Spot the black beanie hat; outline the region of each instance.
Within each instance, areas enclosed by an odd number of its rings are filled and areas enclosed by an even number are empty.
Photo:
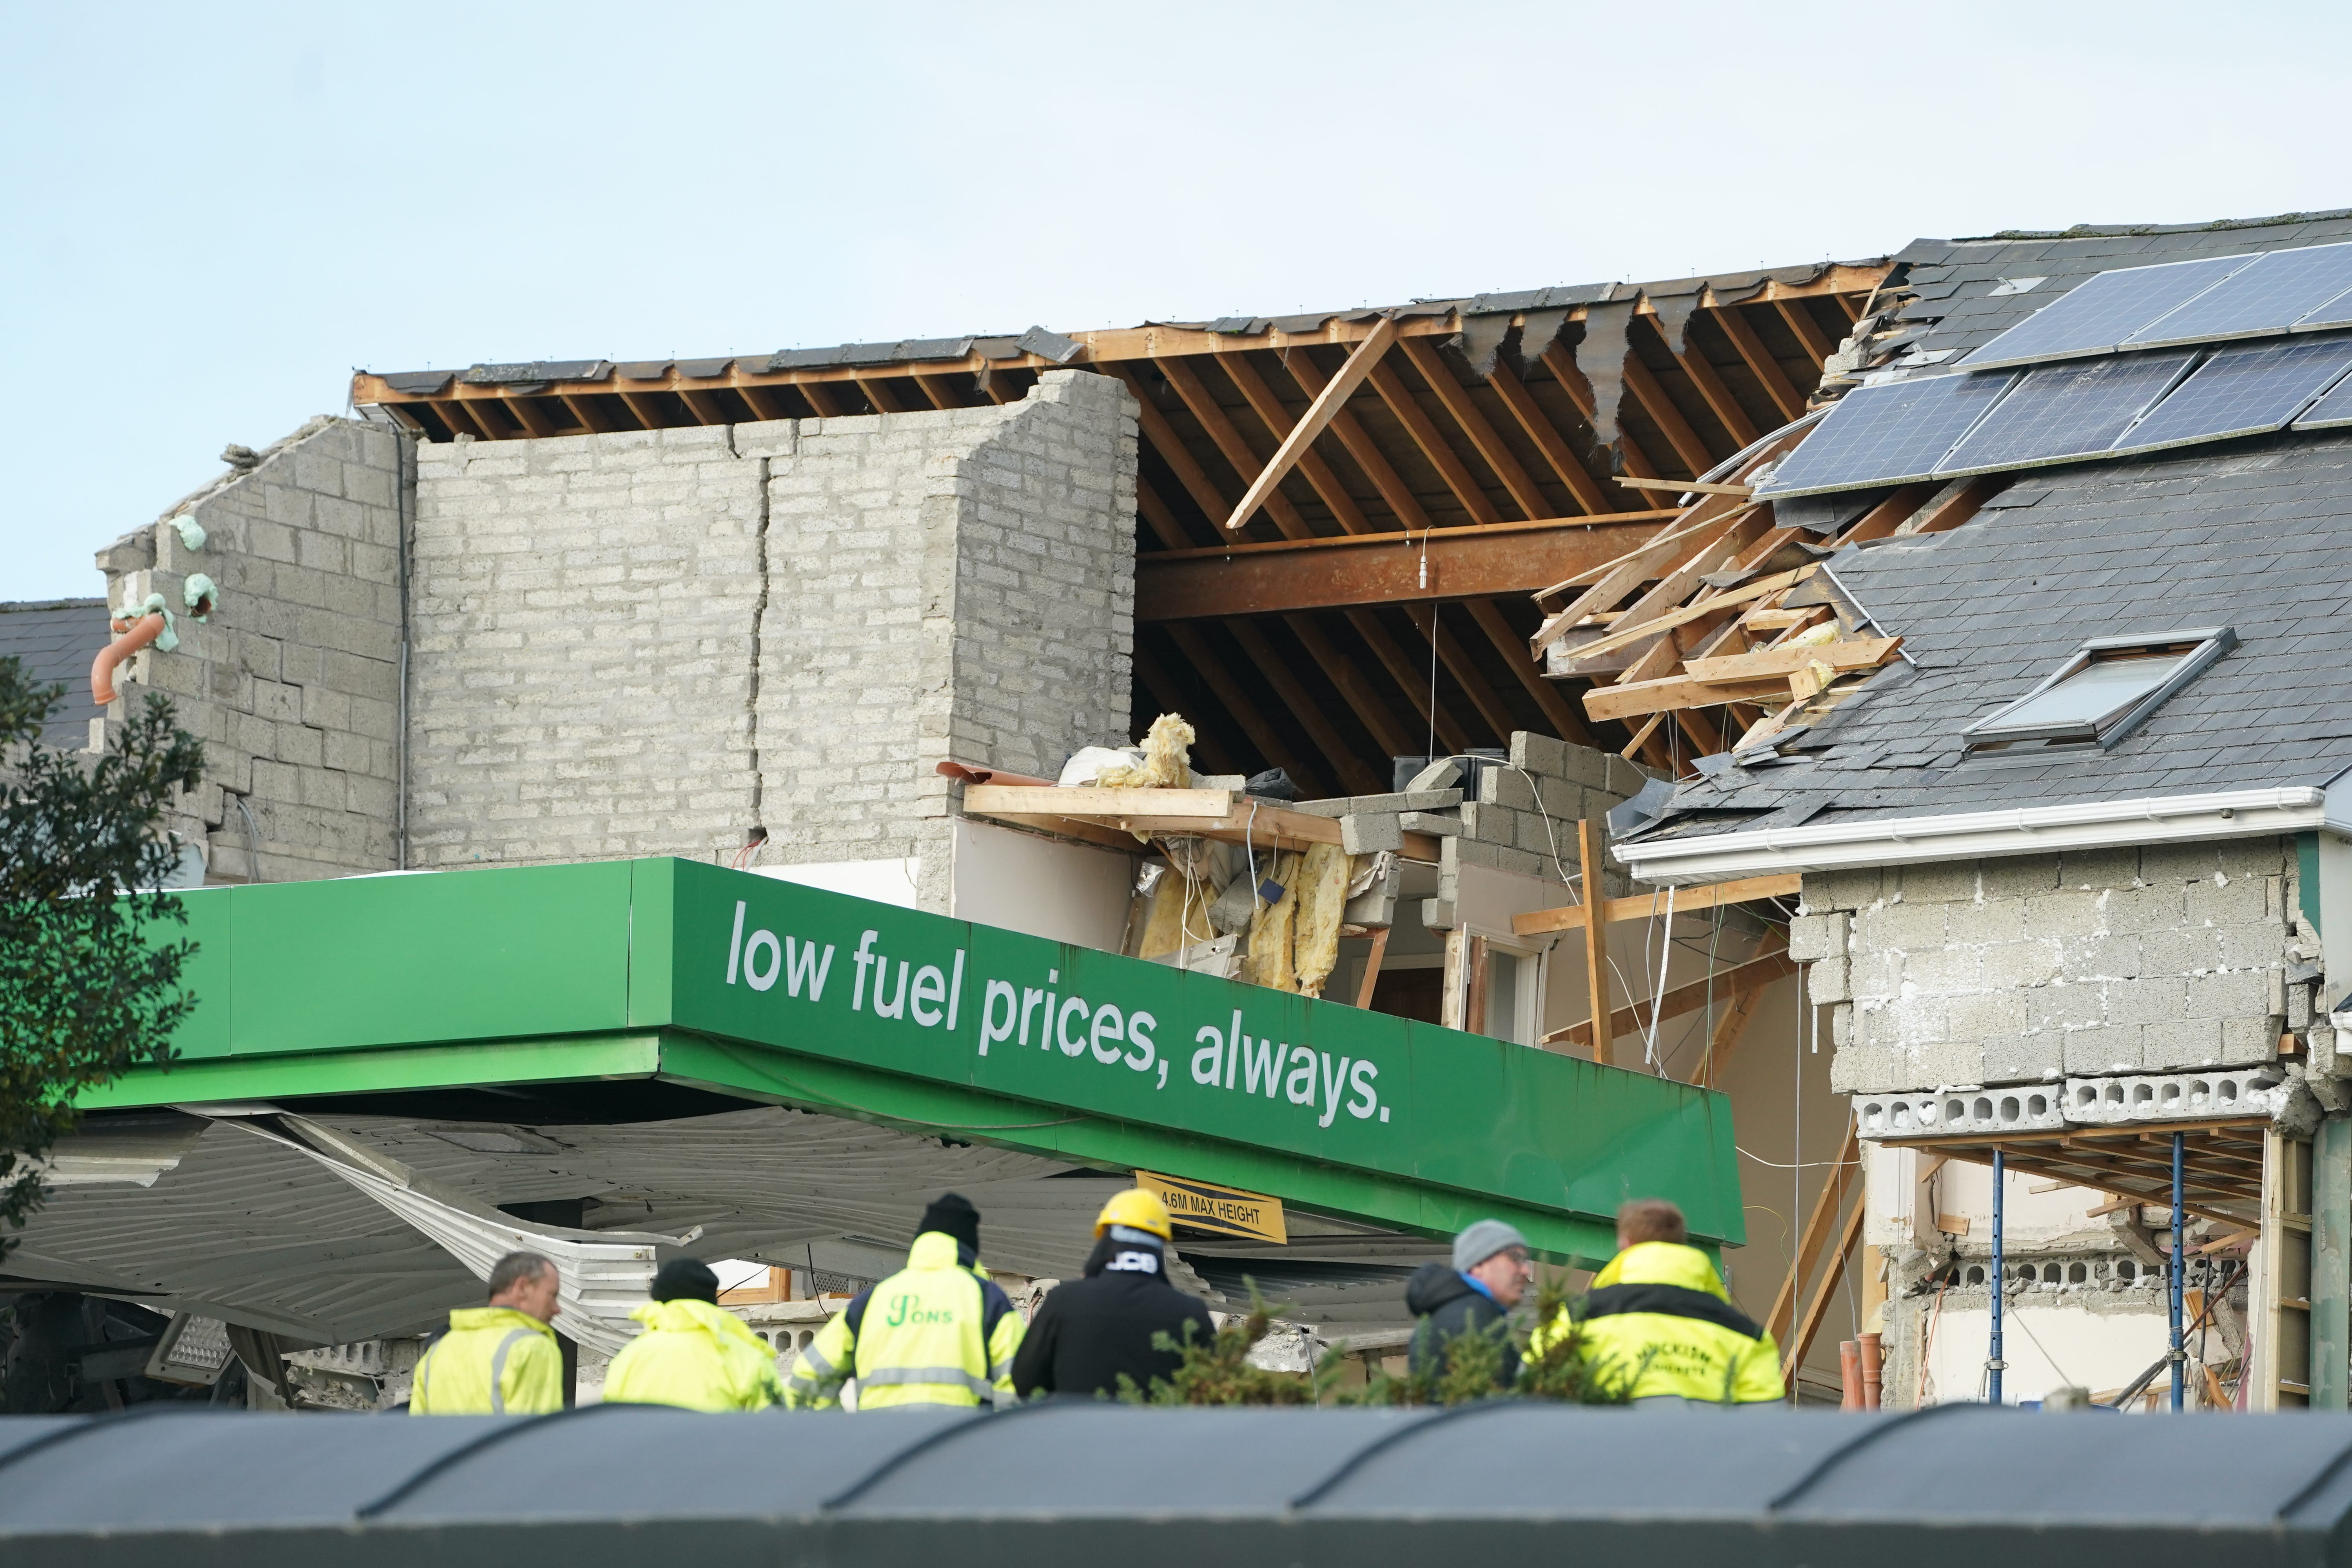
[[[980,1215],[971,1203],[960,1194],[950,1192],[942,1194],[928,1205],[919,1224],[918,1233],[941,1232],[950,1236],[977,1258],[980,1247]]]
[[[653,1279],[650,1291],[651,1300],[658,1303],[688,1299],[716,1305],[719,1292],[719,1278],[708,1265],[693,1258],[688,1257],[674,1259],[661,1266]]]

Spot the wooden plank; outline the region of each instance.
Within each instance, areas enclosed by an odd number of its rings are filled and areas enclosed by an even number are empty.
[[[1609,635],[1576,649],[1579,658],[1588,660],[1699,619],[1711,613],[1748,604],[1794,585],[1813,574],[1816,567],[1810,565],[1759,579],[1733,591],[1719,594],[1620,629],[1613,628]]]
[[[1614,1015],[1610,1006],[1605,911],[1603,920],[1589,922],[1586,928],[1585,958],[1589,1009],[1588,1041],[1594,1062],[1610,1063],[1614,1045]],[[1580,890],[1587,904],[1606,903],[1600,824],[1589,817],[1579,819],[1577,828]],[[1610,1038],[1599,1037],[1607,1027]]]
[[[1389,756],[1413,754],[1420,741],[1407,736],[1395,721],[1388,703],[1349,658],[1332,644],[1310,616],[1296,615],[1286,616],[1286,623],[1347,701]]]
[[[1628,352],[1623,369],[1624,384],[1639,405],[1659,426],[1683,463],[1694,476],[1705,474],[1717,459],[1691,426],[1637,352]]]
[[[1246,619],[1236,618],[1227,623],[1227,629],[1265,681],[1276,690],[1351,795],[1371,795],[1388,788],[1391,781],[1381,778],[1340,735],[1320,706],[1297,680],[1286,660],[1266,643],[1261,632]]]
[[[1346,611],[1349,622],[1408,700],[1408,710],[1433,730],[1450,755],[1465,751],[1468,737],[1450,707],[1435,704],[1430,662],[1410,659],[1370,610],[1358,608]]]
[[[871,379],[862,379],[856,384],[878,414],[892,414],[908,412],[908,405],[897,386],[891,383],[878,377]]]
[[[1677,522],[1641,547],[1614,561],[1548,587],[1536,596],[1538,600],[1588,579],[1587,591],[1548,617],[1528,640],[1531,656],[1540,657],[1548,646],[1589,616],[1612,612],[1664,568],[1669,578],[1687,575],[1689,568],[1735,529],[1752,519],[1758,509],[1754,503],[1734,507],[1721,498],[1705,498]],[[1657,602],[1658,593],[1645,594],[1643,602]]]
[[[966,810],[990,814],[1018,813],[1108,817],[1129,816],[1147,807],[1151,815],[1220,817],[1233,813],[1244,800],[1237,790],[1187,788],[1137,789],[1094,786],[1050,786],[1050,795],[1033,785],[966,784],[964,797]]]
[[[1136,480],[1138,510],[1155,535],[1169,551],[1180,551],[1191,548],[1192,541],[1181,521],[1152,485],[1139,473]],[[1139,560],[1149,560],[1162,552],[1146,552]]]
[[[1438,348],[1430,341],[1417,339],[1403,344],[1403,352],[1476,452],[1496,476],[1526,517],[1532,519],[1548,515],[1552,510],[1534,480],[1477,407],[1469,390],[1456,380]]]
[[[849,394],[856,390],[815,382],[798,384],[794,389],[800,393],[818,417],[836,417],[852,416],[860,411]]]
[[[1580,745],[1591,745],[1591,734],[1555,682],[1547,679],[1526,656],[1522,640],[1516,635],[1490,599],[1475,599],[1466,605],[1473,619],[1549,723],[1557,738]]]
[[[1336,412],[1328,428],[1370,481],[1404,529],[1414,531],[1427,531],[1432,525],[1418,500],[1391,465],[1382,449],[1350,412]],[[1294,381],[1312,398],[1319,396],[1329,382],[1304,348],[1279,356]]]
[[[1801,1366],[1836,1292],[1848,1262],[1861,1236],[1866,1204],[1858,1196],[1840,1235],[1837,1250],[1811,1300],[1783,1361],[1784,1383],[1791,1382],[1798,1368]]]
[[[1433,530],[1413,534],[1391,531],[1148,552],[1136,560],[1136,618],[1150,622],[1394,604],[1438,598],[1482,598],[1525,594],[1539,584],[1621,558],[1657,532],[1670,513],[1625,513]]]
[[[1638,595],[1612,625],[1612,636],[1688,606],[1693,595],[1707,592],[1705,577],[1724,568],[1765,530],[1766,510],[1756,503],[1726,497],[1704,497],[1693,511],[1720,510],[1723,524],[1645,585],[1612,586],[1612,597],[1604,602],[1598,585],[1577,602],[1590,611],[1613,607],[1638,589]],[[1671,646],[1660,642],[1651,652],[1650,663],[1638,658],[1617,676],[1620,683],[1665,675],[1685,649],[1680,641]],[[1592,655],[1592,644],[1581,644],[1569,651],[1570,666]],[[1636,634],[1631,641],[1649,640],[1645,634]]]
[[[1790,873],[1762,876],[1675,889],[1674,905],[1676,914],[1770,899],[1797,897],[1801,889],[1801,874]],[[1584,928],[1587,906],[1574,905],[1515,915],[1511,926],[1515,935],[1535,935]],[[1603,919],[1609,922],[1643,919],[1664,912],[1665,893],[1662,890],[1606,900]]]
[[[1393,314],[1384,314],[1286,436],[1224,524],[1228,531],[1236,531],[1245,523],[1370,373],[1383,353],[1399,340]]]
[[[1790,696],[1787,679],[1742,682],[1706,683],[1677,675],[1628,683],[1596,687],[1584,695],[1586,711],[1595,721],[1625,720],[1653,713],[1682,714],[1690,710],[1740,701],[1786,700]]]
[[[1448,627],[1444,626],[1435,603],[1402,605],[1409,620],[1433,643],[1442,662],[1487,724],[1498,743],[1507,743],[1508,736],[1517,726],[1514,719]]]
[[[982,813],[967,811],[967,816],[984,816],[989,820],[1071,838],[1130,854],[1141,854],[1146,847],[1122,829],[1085,819],[1034,813]]]
[[[1258,470],[1262,460],[1203,384],[1192,365],[1181,358],[1160,361],[1161,371],[1209,438],[1237,474],[1245,477]],[[1291,501],[1277,490],[1271,490],[1262,499],[1263,509],[1286,539],[1315,538],[1315,532]]]
[[[1746,499],[1754,496],[1753,486],[1685,480],[1631,478],[1619,475],[1614,481],[1624,488],[1644,490],[1727,496]]]
[[[1226,515],[1230,503],[1201,467],[1131,366],[1113,364],[1105,368],[1126,384],[1139,405],[1139,422],[1141,435],[1204,514],[1213,520]]]
[[[1660,1019],[1684,1016],[1704,1009],[1712,1001],[1768,985],[1798,972],[1797,963],[1777,949],[1706,977],[1672,988],[1657,1002]],[[1652,1003],[1645,998],[1612,1014],[1612,1039],[1649,1029]],[[1578,1022],[1544,1037],[1544,1043],[1586,1044],[1591,1038],[1590,1020]]]
[[[1444,479],[1456,499],[1476,524],[1492,524],[1502,521],[1497,510],[1396,373],[1392,364],[1384,363],[1373,368],[1370,383],[1425,458]]]
[[[1801,647],[1769,648],[1718,658],[1695,658],[1685,660],[1685,668],[1693,679],[1713,684],[1794,675],[1819,661],[1841,671],[1874,668],[1895,655],[1905,641],[1901,637],[1849,638]]]
[[[1305,478],[1347,534],[1357,535],[1378,531],[1332,466],[1310,447],[1297,455],[1297,471]],[[1235,353],[1220,356],[1217,362],[1265,426],[1280,443],[1288,441],[1297,424],[1246,356]]]
[[[1743,448],[1759,439],[1760,433],[1700,346],[1690,342],[1687,328],[1683,345],[1667,344],[1678,366],[1684,371],[1733,442],[1735,449]]]
[[[609,433],[616,427],[603,405],[607,401],[594,396],[564,396],[561,400],[584,429],[595,433]]]
[[[1323,795],[1319,777],[1307,769],[1285,735],[1265,719],[1244,689],[1227,671],[1223,664],[1191,624],[1179,622],[1165,627],[1168,636],[1269,763],[1286,769],[1304,797]]]
[[[1375,931],[1371,937],[1371,946],[1366,961],[1355,1005],[1360,1010],[1371,1010],[1377,983],[1391,933],[1391,928],[1383,927]]]
[[[1828,1169],[1810,1216],[1801,1235],[1790,1271],[1782,1282],[1764,1326],[1783,1350],[1784,1379],[1801,1359],[1789,1337],[1799,1294],[1813,1271],[1838,1216],[1849,1187],[1859,1184],[1861,1174],[1858,1134],[1850,1119],[1837,1154]]]
[[[1804,348],[1819,375],[1819,367],[1835,352],[1835,345],[1822,332],[1804,304],[1795,300],[1784,298],[1773,300],[1775,307]]]
[[[1760,984],[1738,994],[1713,1029],[1708,1047],[1692,1080],[1701,1087],[1713,1087],[1720,1080],[1726,1061],[1737,1047],[1768,989]]]
[[[1777,361],[1769,354],[1738,304],[1718,306],[1707,313],[1724,331],[1785,420],[1793,421],[1804,413],[1805,396],[1793,384]]]
[[[1616,510],[1612,498],[1601,487],[1545,415],[1530,393],[1498,356],[1487,380],[1511,415],[1581,508],[1589,513],[1609,513]]]
[[[1920,508],[1892,531],[1897,537],[1938,533],[1954,529],[1971,520],[1989,500],[2007,488],[2017,477],[2012,473],[1977,476],[1951,494]]]

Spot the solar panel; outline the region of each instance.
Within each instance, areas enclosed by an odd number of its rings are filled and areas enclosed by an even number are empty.
[[[2288,342],[2263,342],[2225,349],[2216,353],[2152,410],[2116,444],[2120,449],[2133,451],[2271,431],[2284,425],[2352,367],[2352,337],[2340,336]]]
[[[2190,352],[2171,352],[2037,367],[1937,468],[1937,476],[2021,467],[2093,456],[2110,451],[2134,418],[2169,388],[2196,356]]]
[[[2338,244],[2264,253],[2201,294],[2134,333],[2125,346],[2136,348],[2289,331],[2299,321],[2352,289],[2352,244]]]
[[[1846,395],[1759,491],[1772,495],[1804,494],[1924,479],[2015,378],[2012,374],[1946,374],[1859,387]]]
[[[2190,301],[2250,262],[2253,257],[2239,255],[2101,272],[1976,351],[1962,364],[1970,370],[2112,352],[2136,332]]]
[[[2299,431],[2340,427],[2352,425],[2352,380],[2347,380],[2328,392],[2301,417],[2294,420],[2293,427]]]

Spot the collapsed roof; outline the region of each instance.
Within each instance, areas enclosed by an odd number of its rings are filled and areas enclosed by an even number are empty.
[[[1630,283],[1567,286],[1368,309],[1075,331],[984,335],[646,363],[585,360],[354,377],[355,405],[433,440],[519,438],[765,419],[899,413],[1019,400],[1043,370],[1074,364],[1121,378],[1140,402],[1135,712],[1181,711],[1196,722],[1202,761],[1219,773],[1285,766],[1307,795],[1369,794],[1390,788],[1390,756],[1507,744],[1513,730],[1622,745],[1618,725],[1594,725],[1528,659],[1523,642],[1538,619],[1525,595],[1654,535],[1669,496],[1614,480],[1696,478],[1803,411],[1822,369],[1888,270],[1884,258]],[[1244,527],[1225,525],[1273,453],[1381,320],[1393,318],[1397,341]]]

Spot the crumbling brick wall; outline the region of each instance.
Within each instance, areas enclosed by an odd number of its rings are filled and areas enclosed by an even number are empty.
[[[191,551],[168,521],[137,529],[98,553],[110,605],[138,605],[158,593],[176,616],[177,649],[142,651],[118,672],[117,720],[148,690],[173,698],[180,724],[205,742],[205,784],[183,800],[169,826],[205,846],[212,879],[236,881],[262,879],[287,880],[381,870],[395,865],[400,535],[404,440],[385,430],[322,416],[173,508],[206,530],[204,548]],[[214,580],[219,598],[207,624],[184,613],[183,584],[197,572]]]
[[[2273,1060],[2282,1030],[2308,1025],[2306,992],[2285,983],[2288,967],[2317,954],[2315,934],[2298,925],[2296,859],[2292,839],[2255,838],[1830,873],[1804,879],[1804,911],[1791,929],[1792,953],[1808,963],[1811,1000],[1833,1008],[1834,1088],[1848,1092],[2055,1081],[2063,1078],[2244,1065]]]
[[[924,902],[944,907],[948,784],[932,768],[947,756],[1025,773],[1048,773],[1076,746],[1126,738],[1131,654],[1135,423],[1129,395],[1106,377],[1051,371],[1022,403],[985,408],[424,447],[420,455],[413,600],[412,862],[420,865],[734,853],[756,825],[769,832],[768,862],[921,858]]]

